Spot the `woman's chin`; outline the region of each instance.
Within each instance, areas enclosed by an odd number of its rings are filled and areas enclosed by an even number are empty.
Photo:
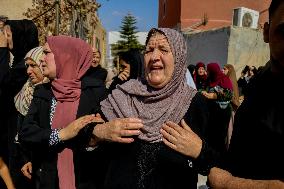
[[[159,80],[160,81],[148,81],[148,83],[151,87],[156,88],[162,88],[167,84],[163,82]]]

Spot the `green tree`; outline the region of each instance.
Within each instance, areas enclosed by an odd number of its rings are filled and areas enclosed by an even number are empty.
[[[121,40],[120,40],[116,43],[111,45],[112,55],[115,56],[121,52],[123,52],[127,51],[131,49],[137,49],[141,50],[145,47],[138,42],[136,34],[138,33],[137,28],[135,25],[137,22],[134,16],[129,13],[123,18],[122,23],[122,24],[120,32],[120,36]]]

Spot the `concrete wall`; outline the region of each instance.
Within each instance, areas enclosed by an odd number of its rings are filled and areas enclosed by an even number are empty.
[[[192,34],[186,34],[185,39],[187,40],[188,50],[188,64],[193,64],[194,66],[197,62],[201,61],[207,64],[211,62],[217,62],[221,67],[225,64],[230,64],[234,65],[237,75],[239,78],[242,69],[247,65],[253,65],[257,67],[264,65],[269,59],[269,48],[268,44],[264,43],[263,40],[262,31],[254,29],[238,27],[227,27],[219,29],[202,32]]]
[[[185,35],[186,41],[187,39],[188,51],[188,64],[191,64],[196,65],[197,62],[203,62],[206,64],[213,62],[220,63],[218,64],[223,65],[227,63],[228,53],[229,31],[227,28],[222,28],[224,29],[205,31],[207,32],[202,32],[189,35]]]
[[[238,76],[240,75],[242,70],[245,66],[246,65],[253,65],[257,67],[264,65],[269,59],[270,56],[269,45],[263,41],[263,35],[261,30],[257,30],[253,29],[238,27],[231,27],[230,38],[228,50],[229,51],[227,63],[234,65],[237,75]]]

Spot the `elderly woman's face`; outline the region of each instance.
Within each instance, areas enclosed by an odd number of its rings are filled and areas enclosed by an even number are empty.
[[[147,81],[149,85],[155,88],[161,88],[165,86],[171,80],[174,70],[174,58],[169,44],[167,40],[166,36],[162,35],[163,34],[155,33],[149,40],[146,46],[145,57],[144,55],[145,72],[145,76]]]
[[[40,60],[42,64],[43,74],[45,76],[49,78],[50,79],[54,79],[56,76],[56,67],[54,55],[51,50],[48,44],[49,43],[46,43],[43,48],[43,54]]]
[[[91,66],[94,67],[96,67],[100,64],[101,56],[99,52],[95,50],[93,50],[93,57]]]
[[[25,63],[27,67],[27,73],[29,77],[31,82],[34,84],[36,84],[40,82],[44,79],[44,77],[41,71],[39,66],[36,62],[29,58],[28,57],[25,61]]]

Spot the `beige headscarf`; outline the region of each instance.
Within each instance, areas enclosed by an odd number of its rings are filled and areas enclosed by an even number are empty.
[[[33,98],[34,88],[36,85],[49,82],[48,78],[44,77],[43,81],[40,82],[36,84],[32,84],[32,83],[29,78],[28,80],[24,85],[20,92],[14,97],[14,101],[16,109],[23,115],[25,116],[27,113],[30,105]],[[32,59],[39,67],[42,74],[42,68],[40,62],[40,58],[43,52],[43,47],[40,46],[32,49],[26,54],[25,59]]]
[[[226,67],[228,69],[228,73],[227,75],[230,79],[232,83],[233,87],[233,97],[231,101],[232,103],[233,109],[235,112],[240,105],[239,96],[239,94],[238,85],[236,75],[236,73],[233,65],[229,64],[225,64],[224,67]]]

